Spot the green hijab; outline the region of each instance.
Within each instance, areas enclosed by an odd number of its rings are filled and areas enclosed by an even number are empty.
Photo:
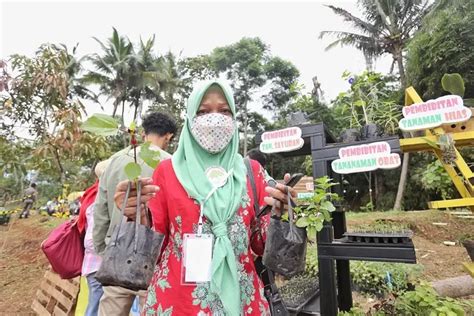
[[[187,102],[187,116],[180,137],[178,148],[172,158],[172,164],[178,179],[190,197],[201,203],[213,188],[205,173],[209,167],[218,166],[224,168],[227,172],[234,170],[225,185],[219,188],[206,202],[204,206],[204,215],[212,224],[212,229],[215,239],[212,262],[211,291],[217,294],[221,300],[227,315],[232,316],[237,316],[241,314],[240,289],[237,268],[236,257],[227,230],[227,224],[239,208],[243,193],[246,188],[246,171],[242,156],[238,154],[239,136],[236,128],[230,143],[222,152],[215,154],[210,154],[200,146],[194,138],[191,132],[192,121],[198,111],[202,98],[211,85],[217,84],[223,91],[235,119],[236,113],[233,95],[230,86],[218,80],[211,80],[194,89]]]

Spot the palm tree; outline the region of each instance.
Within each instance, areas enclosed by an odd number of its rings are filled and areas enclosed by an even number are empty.
[[[125,103],[128,97],[128,84],[130,72],[130,62],[134,53],[133,46],[129,40],[122,36],[120,36],[115,28],[113,28],[113,33],[111,38],[105,43],[94,37],[94,38],[100,45],[103,51],[103,55],[95,54],[89,58],[96,69],[88,73],[84,76],[84,80],[90,84],[95,84],[99,85],[100,93],[114,99],[112,117],[116,115],[119,106],[121,103],[124,111]],[[122,119],[123,122],[123,114]]]
[[[395,63],[397,64],[402,87],[406,88],[407,83],[405,73],[403,57],[403,53],[409,40],[413,34],[419,27],[423,18],[429,11],[431,7],[428,0],[359,0],[359,4],[363,11],[365,20],[357,17],[344,9],[328,5],[334,13],[343,17],[345,21],[350,23],[357,32],[329,31],[324,31],[320,33],[320,39],[329,34],[338,38],[325,49],[330,49],[338,45],[355,47],[363,52],[369,68],[372,60],[381,55],[388,53],[393,56],[392,70]],[[408,171],[409,157],[409,153],[404,153],[403,161],[397,194],[394,207],[397,210],[401,209],[401,203],[406,185]]]
[[[320,38],[330,35],[335,36],[337,39],[326,47],[327,50],[339,45],[346,46],[353,46],[362,51],[368,62],[369,69],[372,61],[377,57],[386,53],[391,54],[393,58],[392,69],[394,64],[397,63],[401,85],[406,88],[406,79],[403,60],[403,52],[409,40],[415,31],[419,28],[422,18],[426,15],[430,8],[428,0],[359,0],[359,4],[363,11],[365,20],[357,17],[344,9],[328,5],[333,12],[343,17],[345,21],[351,24],[357,32],[331,31],[324,31],[320,33]]]

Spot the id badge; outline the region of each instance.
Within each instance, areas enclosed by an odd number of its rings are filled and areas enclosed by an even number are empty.
[[[182,273],[182,284],[192,285],[198,283],[210,282],[211,278],[212,259],[213,243],[213,234],[203,234],[199,235],[195,234],[184,234],[183,239],[183,248]]]

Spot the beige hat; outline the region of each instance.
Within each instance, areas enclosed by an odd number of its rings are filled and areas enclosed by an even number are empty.
[[[95,173],[98,178],[102,177],[101,176],[105,171],[110,162],[111,159],[109,157],[109,159],[102,161],[97,164],[95,168]]]

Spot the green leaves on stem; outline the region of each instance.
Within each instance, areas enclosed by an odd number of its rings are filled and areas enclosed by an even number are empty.
[[[465,92],[465,86],[464,81],[460,74],[459,73],[455,73],[451,74],[445,73],[441,79],[441,83],[443,90],[450,92],[452,94],[457,95],[463,97]]]
[[[119,131],[119,125],[117,121],[112,117],[108,115],[97,113],[88,118],[82,125],[82,129],[91,133],[102,136],[112,136],[116,135]]]
[[[313,197],[304,200],[303,204],[295,208],[296,226],[308,229],[307,230],[307,235],[314,238],[317,232],[321,231],[323,227],[324,221],[331,221],[331,213],[335,211],[336,209],[333,202],[340,199],[339,195],[330,192],[330,188],[336,185],[329,177],[325,176],[315,180],[315,191]],[[286,214],[282,218],[288,221],[288,215]]]
[[[160,161],[160,153],[161,152],[150,149],[151,144],[150,142],[146,142],[141,146],[139,155],[142,160],[149,166],[153,169],[155,169],[158,165]]]

